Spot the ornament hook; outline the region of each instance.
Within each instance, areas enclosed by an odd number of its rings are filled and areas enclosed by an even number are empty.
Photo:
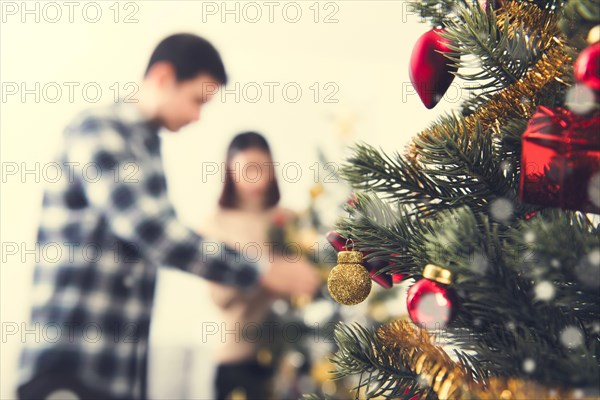
[[[353,251],[354,247],[354,243],[352,239],[350,238],[349,237],[346,241],[345,246],[343,247],[345,247],[347,251]],[[349,246],[349,242],[351,246],[350,248]]]

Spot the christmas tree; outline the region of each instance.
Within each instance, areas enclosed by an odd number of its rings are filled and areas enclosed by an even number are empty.
[[[600,379],[600,231],[595,214],[600,213],[600,0],[543,1],[425,1],[412,3],[415,9],[434,28],[417,41],[411,60],[411,80],[426,107],[433,108],[456,76],[471,94],[455,113],[443,117],[415,136],[405,150],[393,151],[377,149],[365,143],[355,144],[341,172],[356,192],[356,198],[344,208],[349,213],[336,224],[338,240],[346,241],[345,253],[331,274],[330,289],[333,297],[351,304],[359,303],[365,277],[357,272],[361,268],[373,275],[401,276],[409,286],[407,304],[410,319],[390,321],[375,327],[339,324],[334,332],[338,350],[332,357],[338,377],[356,376],[356,398],[446,399],[465,398],[497,399],[598,398]],[[369,266],[380,265],[375,275]]]

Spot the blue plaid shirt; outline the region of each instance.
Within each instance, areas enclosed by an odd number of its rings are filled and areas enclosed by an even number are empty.
[[[121,101],[106,108],[82,113],[66,129],[64,135],[65,143],[56,160],[62,170],[60,180],[47,184],[44,194],[42,214],[37,241],[40,251],[34,274],[31,319],[20,363],[20,383],[24,383],[37,374],[59,372],[70,375],[89,387],[108,391],[117,398],[146,398],[146,362],[151,311],[158,266],[175,267],[220,283],[249,288],[256,287],[259,276],[257,265],[246,261],[237,253],[222,244],[205,240],[180,223],[169,200],[160,152],[159,127],[143,119],[135,105]]]

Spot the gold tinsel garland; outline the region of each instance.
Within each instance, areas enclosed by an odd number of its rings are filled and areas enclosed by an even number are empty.
[[[526,28],[531,34],[536,35],[539,40],[541,51],[545,50],[552,45],[552,38],[562,34],[557,24],[558,19],[556,14],[541,9],[535,5],[524,2],[510,2],[497,10],[496,17],[498,26],[502,28],[507,20],[509,21],[508,32],[510,38],[516,32],[522,33]]]
[[[408,365],[412,373],[419,375],[419,384],[428,386],[434,391],[439,399],[472,399],[495,400],[530,399],[565,400],[577,398],[576,392],[547,388],[537,383],[514,378],[491,378],[483,382],[476,382],[471,373],[467,368],[451,360],[442,348],[433,344],[433,338],[425,329],[418,327],[406,320],[399,320],[380,327],[377,332],[377,336],[380,340],[389,356],[397,356],[402,360],[403,364]]]
[[[553,81],[557,81],[567,85],[571,78],[565,79],[572,64],[572,58],[569,49],[566,44],[566,39],[557,28],[557,16],[540,10],[537,6],[524,3],[511,2],[497,11],[497,18],[498,26],[503,26],[505,19],[509,19],[509,35],[513,32],[526,30],[530,37],[535,37],[539,39],[543,54],[534,67],[515,83],[491,96],[490,100],[481,106],[472,114],[466,117],[460,118],[461,123],[465,126],[467,134],[474,132],[478,123],[486,131],[499,133],[500,127],[512,118],[530,118],[538,105],[536,95],[545,86]],[[407,158],[414,163],[418,161],[419,150],[429,137],[439,137],[444,136],[444,131],[438,125],[434,125],[416,135],[415,139],[408,145]]]
[[[377,331],[377,335],[386,350],[391,352],[402,360],[404,364],[410,366],[411,372],[419,375],[422,382],[433,389],[440,399],[460,397],[467,382],[472,380],[468,371],[452,361],[442,349],[432,343],[431,337],[426,330],[415,326],[408,320],[399,320],[380,327]]]

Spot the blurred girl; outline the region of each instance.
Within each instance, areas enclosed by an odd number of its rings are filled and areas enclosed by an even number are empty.
[[[254,132],[247,132],[235,136],[227,151],[225,180],[217,211],[209,218],[200,230],[202,234],[221,241],[231,246],[253,261],[262,258],[263,262],[274,256],[270,251],[268,232],[274,221],[293,217],[293,212],[278,206],[280,194],[269,146],[264,137]],[[225,323],[218,328],[224,343],[218,351],[218,365],[216,383],[217,398],[269,399],[272,395],[270,389],[274,368],[273,360],[269,359],[269,353],[258,353],[259,342],[277,339],[269,336],[270,331],[263,325],[271,309],[275,296],[264,289],[247,292],[232,287],[211,283],[211,295],[217,305],[221,308]],[[300,269],[313,276],[315,291],[319,283],[318,275],[305,259],[293,263],[290,268]]]

